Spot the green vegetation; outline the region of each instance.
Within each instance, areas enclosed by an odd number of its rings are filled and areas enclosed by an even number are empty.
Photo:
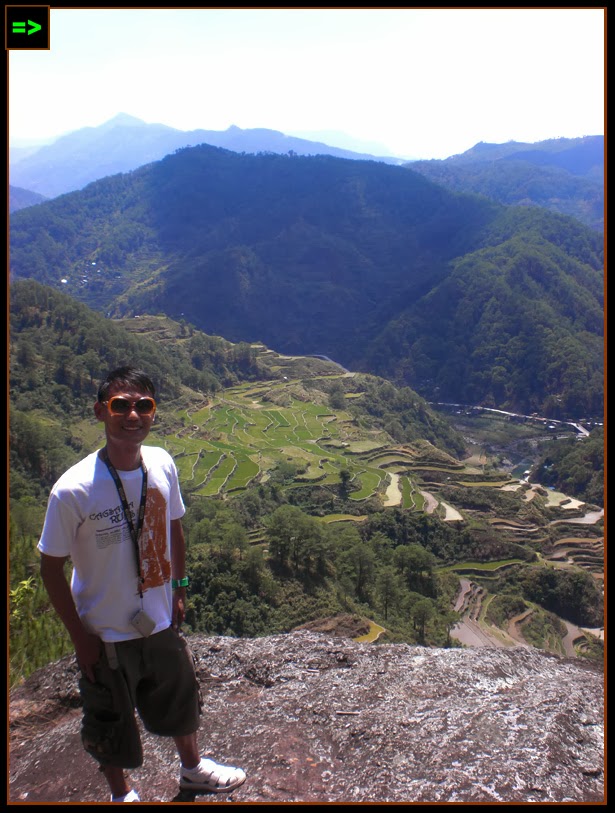
[[[490,602],[486,612],[486,619],[497,626],[502,627],[513,618],[522,614],[529,608],[521,596],[517,594],[500,593],[492,598],[494,599]]]
[[[509,560],[486,562],[479,562],[463,561],[442,569],[448,571],[454,571],[460,573],[465,573],[474,572],[479,573],[499,570],[514,564],[520,564],[524,561],[521,559],[507,559]]]
[[[562,561],[572,548],[552,518],[566,516],[538,495],[530,502],[495,485],[507,481],[495,470],[490,477],[458,459],[464,447],[459,435],[415,393],[370,376],[341,374],[339,366],[315,359],[281,357],[261,345],[237,345],[200,334],[195,328],[160,316],[109,322],[66,296],[30,281],[18,281],[11,287],[10,521],[10,666],[12,683],[70,650],[70,643],[50,607],[39,578],[37,546],[49,487],[66,467],[100,444],[102,438],[90,412],[97,382],[110,366],[129,360],[154,371],[160,392],[159,416],[151,442],[163,444],[176,459],[187,507],[185,523],[191,584],[187,615],[188,631],[253,636],[287,631],[306,622],[341,613],[360,615],[387,630],[378,640],[415,642],[435,646],[451,646],[451,628],[460,616],[451,610],[458,592],[460,569],[472,568],[472,579],[487,584],[491,595],[511,594],[586,627],[601,624],[602,597],[587,568],[601,568],[600,551],[576,544],[575,562]],[[445,522],[431,506],[444,500],[463,511],[463,522]],[[399,475],[399,499],[384,507],[390,472]],[[588,543],[596,542],[600,527],[585,530]]]
[[[49,599],[38,573],[38,556],[35,548],[42,525],[43,513],[36,501],[24,499],[11,508],[9,535],[9,626],[10,630],[9,645],[10,654],[9,675],[11,684],[28,675],[37,668],[61,657],[71,651],[71,642],[67,632],[49,603]]]
[[[533,206],[504,206],[483,197],[452,192],[412,171],[378,162],[341,160],[327,156],[241,155],[202,144],[125,174],[102,179],[81,190],[11,214],[11,272],[13,279],[30,278],[65,291],[101,313],[127,317],[161,313],[238,342],[261,341],[283,353],[324,352],[347,366],[411,387],[430,400],[480,404],[557,417],[597,416],[603,413],[604,249],[602,236],[574,219]],[[194,378],[198,371],[198,348],[194,348]],[[387,430],[396,438],[397,428],[393,418]]]
[[[465,153],[442,160],[417,161],[407,164],[408,168],[453,191],[480,194],[507,205],[540,206],[559,213],[572,216],[594,229],[604,231],[604,136],[596,135],[578,139],[554,139],[532,144],[513,142],[498,145],[481,143]]]
[[[538,609],[530,614],[527,620],[523,625],[522,629],[524,638],[531,644],[540,648],[548,648],[563,655],[564,653],[561,641],[566,633],[566,627],[558,617],[553,613]]]
[[[530,479],[546,486],[553,486],[563,492],[596,505],[604,505],[604,484],[605,480],[604,463],[605,439],[603,427],[596,427],[587,438],[558,440],[544,444],[541,458],[534,469]]]

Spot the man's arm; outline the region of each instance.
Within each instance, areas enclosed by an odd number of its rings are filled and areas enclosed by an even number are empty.
[[[101,642],[98,637],[88,632],[84,626],[77,612],[68,581],[64,571],[64,565],[69,557],[56,557],[41,553],[41,561],[40,570],[42,579],[52,605],[69,633],[74,646],[79,667],[86,677],[94,682],[94,676],[92,666],[99,660],[101,652]]]
[[[172,578],[178,580],[186,576],[185,547],[185,539],[183,531],[183,527],[180,519],[171,520],[171,572]],[[172,626],[178,630],[183,622],[185,615],[186,587],[178,587],[173,590],[173,605]]]

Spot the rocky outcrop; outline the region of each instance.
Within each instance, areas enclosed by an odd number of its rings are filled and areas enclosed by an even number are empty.
[[[282,635],[253,639],[194,636],[190,638],[205,702],[200,738],[204,751],[218,759],[243,766],[249,778],[230,798],[238,803],[427,802],[604,803],[603,671],[581,659],[564,659],[529,647],[436,649],[400,644],[366,644],[305,629]],[[10,694],[9,802],[91,802],[108,800],[105,782],[79,743],[80,712],[74,658],[66,658],[37,672]],[[189,796],[178,791],[178,761],[171,741],[143,733],[145,762],[132,776],[143,801],[227,801],[227,796]]]

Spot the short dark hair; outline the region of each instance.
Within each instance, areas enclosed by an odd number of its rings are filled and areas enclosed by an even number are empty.
[[[98,390],[98,402],[104,402],[112,385],[117,384],[124,386],[132,386],[150,393],[153,398],[155,395],[155,387],[150,377],[144,371],[129,365],[125,365],[112,370],[101,383]]]

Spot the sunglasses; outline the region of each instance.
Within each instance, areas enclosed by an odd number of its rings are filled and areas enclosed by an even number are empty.
[[[113,396],[110,400],[102,402],[107,405],[108,410],[111,415],[126,415],[135,410],[139,416],[148,416],[153,415],[156,409],[156,404],[154,399],[149,397],[143,397],[133,401],[120,396]]]

